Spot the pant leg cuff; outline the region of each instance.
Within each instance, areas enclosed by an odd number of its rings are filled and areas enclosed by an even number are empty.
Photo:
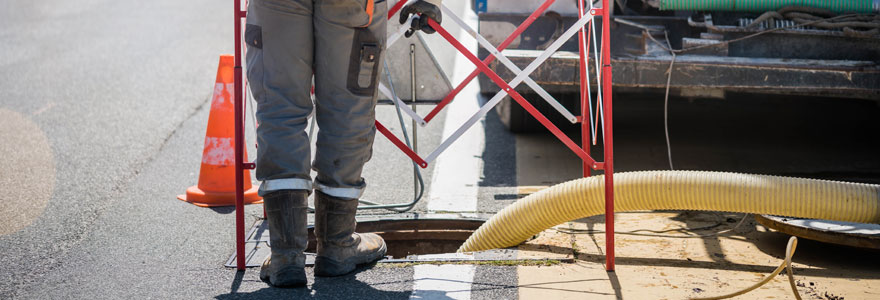
[[[327,195],[338,198],[353,199],[360,199],[364,191],[364,188],[351,188],[331,187],[315,182],[313,187],[318,190]]]
[[[312,183],[310,179],[292,178],[284,178],[280,179],[276,179],[266,180],[262,182],[258,192],[259,196],[264,196],[269,193],[274,191],[283,190],[305,190],[311,192],[312,187]]]

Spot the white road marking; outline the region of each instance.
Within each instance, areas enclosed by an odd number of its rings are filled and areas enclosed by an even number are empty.
[[[466,300],[471,298],[471,287],[474,275],[475,265],[416,265],[414,268],[414,284],[412,293],[410,299],[453,299]]]
[[[482,122],[478,122],[443,153],[436,159],[428,200],[427,211],[473,212],[477,210],[478,183],[482,169],[482,160],[481,156],[484,149],[484,131]],[[475,112],[479,109],[479,88],[478,81],[474,80],[460,92],[456,98],[447,108],[442,136],[444,141]],[[452,74],[454,84],[460,82],[476,67],[462,55],[458,54],[445,40],[442,46],[437,46],[432,49],[437,56],[443,53],[455,53]],[[464,5],[465,1],[460,4],[449,3],[470,26],[476,26],[477,16]],[[466,33],[454,24],[443,25],[458,38],[465,37]],[[478,44],[472,39],[465,39],[460,41],[471,50],[476,50]]]

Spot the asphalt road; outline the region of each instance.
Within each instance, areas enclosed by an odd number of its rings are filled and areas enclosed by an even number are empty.
[[[169,191],[169,181],[143,181],[146,170],[159,164],[177,164],[187,160],[160,155],[176,132],[203,109],[209,98],[219,53],[229,52],[232,47],[225,37],[231,29],[231,11],[213,1],[151,1],[147,2],[95,1],[1,1],[2,24],[0,110],[4,111],[3,127],[8,128],[17,116],[34,124],[32,131],[11,133],[26,141],[44,135],[47,143],[33,147],[4,146],[5,163],[30,162],[34,153],[51,153],[47,168],[12,168],[3,179],[27,176],[36,180],[3,186],[3,194],[20,196],[19,207],[2,207],[5,213],[42,208],[22,229],[3,235],[0,245],[0,299],[14,294],[30,299],[52,293],[82,297],[144,282],[140,275],[146,270],[127,265],[146,261],[125,254],[145,249],[132,246],[137,243],[155,249],[179,248],[165,233],[178,226],[195,228],[180,222],[196,215],[183,216],[174,222],[168,221],[162,207],[153,204],[167,200],[167,196],[147,195],[162,190]],[[145,258],[165,259],[167,253],[148,251],[134,256]],[[88,252],[93,247],[108,250],[114,261]],[[83,293],[76,293],[63,286],[80,286]],[[108,280],[92,280],[79,274],[89,274]],[[188,174],[180,174],[181,183],[191,181]],[[43,193],[31,187],[48,188],[53,192]],[[139,184],[147,194],[132,192]],[[162,174],[174,174],[174,170],[156,170]],[[108,283],[116,288],[92,288]],[[45,203],[35,208],[29,203]]]
[[[234,222],[231,208],[203,209],[174,199],[196,180],[219,53],[231,53],[231,8],[214,1],[161,1],[139,2],[99,1],[66,1],[34,2],[2,1],[2,24],[0,112],[4,138],[3,161],[14,168],[2,175],[4,220],[0,251],[0,298],[50,299],[67,298],[235,298],[250,292],[272,296],[282,291],[269,289],[257,277],[256,269],[240,274],[222,266],[234,249]],[[407,202],[412,196],[411,166],[392,145],[380,137],[376,143],[374,158],[365,174],[371,185],[365,197],[380,202]],[[379,298],[407,298],[413,285],[406,269],[376,269],[351,277],[324,280],[331,288],[322,289],[320,282],[314,287],[318,297],[376,293]],[[421,147],[435,147],[440,140],[445,113],[419,134]],[[379,108],[379,118],[399,134],[393,109],[387,106]],[[247,208],[248,225],[257,221],[262,214],[259,205]],[[429,185],[433,169],[424,170]],[[369,283],[381,283],[378,289]]]
[[[315,280],[309,290],[277,290],[258,280],[258,268],[239,273],[221,266],[233,251],[234,225],[231,208],[203,209],[174,199],[196,181],[218,54],[231,52],[231,7],[216,1],[55,1],[1,1],[0,11],[0,132],[6,140],[0,148],[6,169],[0,177],[3,219],[0,224],[0,298],[34,299],[137,298],[273,298],[279,296],[335,298],[357,295],[361,298],[411,298],[414,268],[375,267],[348,277]],[[787,97],[733,96],[726,100],[673,98],[670,107],[670,130],[675,168],[736,171],[879,182],[880,160],[875,156],[880,139],[879,109],[875,102]],[[518,186],[546,186],[579,176],[579,161],[548,134],[515,135],[506,131],[493,113],[478,125],[470,148],[450,151],[472,158],[478,164],[449,162],[424,170],[429,195],[415,210],[428,211],[433,203],[447,202],[443,189],[472,190],[475,208],[467,210],[492,213],[516,200]],[[662,124],[662,97],[657,95],[628,95],[616,97],[617,166],[619,171],[669,168]],[[385,203],[408,201],[412,195],[411,165],[389,142],[379,136],[365,173],[369,186],[365,198]],[[516,298],[516,267],[476,267],[471,299]],[[443,114],[419,132],[420,148],[436,148],[458,116]],[[394,108],[382,105],[378,111],[380,120],[399,133]],[[262,215],[260,206],[249,206],[246,211],[248,225],[257,222]],[[476,106],[482,99],[474,92],[458,101],[465,106]],[[462,183],[451,179],[467,171],[472,180]]]

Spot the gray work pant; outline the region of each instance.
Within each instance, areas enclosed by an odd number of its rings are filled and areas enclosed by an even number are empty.
[[[361,175],[364,164],[370,159],[375,132],[375,117],[376,93],[386,36],[386,0],[373,4],[373,0],[250,0],[244,37],[247,44],[247,75],[251,90],[257,102],[257,137],[258,149],[256,177],[263,182],[260,188],[261,196],[276,190],[310,190],[314,187],[331,196],[343,198],[356,199],[361,196],[366,184]],[[316,156],[312,165],[310,146],[306,130],[309,114],[315,109],[318,130]],[[310,96],[313,72],[316,101],[314,108]],[[316,182],[311,181],[310,168],[317,170]],[[366,12],[373,5],[372,17]]]

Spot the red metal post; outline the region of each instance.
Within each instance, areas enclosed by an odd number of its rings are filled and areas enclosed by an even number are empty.
[[[602,54],[602,77],[604,112],[604,119],[605,123],[604,130],[604,159],[605,163],[604,167],[605,173],[605,201],[606,259],[606,271],[615,271],[614,236],[614,201],[613,178],[613,133],[612,127],[613,122],[612,117],[612,72],[610,50],[610,36],[611,12],[613,8],[610,0],[603,0],[603,13]]]
[[[236,194],[235,209],[236,231],[236,261],[238,270],[246,270],[245,257],[244,203],[243,189],[244,179],[244,145],[243,110],[243,79],[241,59],[241,19],[242,17],[240,0],[234,0],[235,61],[234,72],[234,82],[235,90],[234,94],[235,134],[234,158],[235,160],[235,188]]]

